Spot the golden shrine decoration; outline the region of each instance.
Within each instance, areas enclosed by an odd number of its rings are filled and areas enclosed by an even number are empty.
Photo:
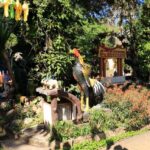
[[[103,45],[99,47],[99,51],[98,56],[102,58],[122,58],[122,59],[126,58],[126,49],[121,47],[109,48],[104,45]]]
[[[0,7],[3,7],[4,9],[4,17],[16,18],[14,19],[17,21],[18,21],[22,19],[26,22],[28,19],[29,11],[29,7],[27,2],[25,0],[23,4],[21,4],[19,0],[13,1],[15,0],[0,0]]]
[[[100,76],[102,77],[106,77],[106,63],[105,63],[107,59],[112,58],[118,59],[117,60],[117,72],[118,76],[122,76],[123,68],[122,60],[126,58],[126,49],[122,47],[117,47],[119,46],[112,48],[110,48],[104,45],[101,45],[98,49],[98,56],[100,59]]]

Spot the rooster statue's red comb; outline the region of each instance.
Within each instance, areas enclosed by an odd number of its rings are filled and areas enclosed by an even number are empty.
[[[81,56],[80,55],[79,50],[80,49],[74,48],[68,52],[72,54],[73,54],[77,57]]]

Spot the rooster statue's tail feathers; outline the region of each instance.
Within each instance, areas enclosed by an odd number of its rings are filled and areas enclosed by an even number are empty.
[[[104,95],[105,91],[105,87],[103,86],[101,82],[97,81],[96,81],[93,87],[94,95],[97,96],[102,95],[100,94]]]
[[[93,89],[94,95],[95,96],[97,96],[104,95],[105,91],[105,88],[102,84],[102,83],[95,79],[91,79],[90,77],[90,82]]]

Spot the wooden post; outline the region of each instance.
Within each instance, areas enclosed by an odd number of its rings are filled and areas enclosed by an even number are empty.
[[[122,59],[121,58],[117,58],[117,72],[118,76],[122,76]]]
[[[100,58],[100,77],[103,77],[103,58]]]
[[[124,75],[123,74],[123,70],[122,63],[122,59],[120,57],[120,76]]]
[[[107,59],[103,58],[103,77],[106,77],[106,61],[105,60]]]
[[[106,69],[105,58],[100,58],[100,76],[102,77],[106,77]]]
[[[57,96],[51,96],[52,100],[51,102],[51,106],[52,120],[52,124],[53,124],[57,123],[55,122],[58,121],[58,117],[57,106],[58,108],[57,100]]]
[[[120,71],[120,67],[119,58],[117,58],[117,76],[119,76]]]

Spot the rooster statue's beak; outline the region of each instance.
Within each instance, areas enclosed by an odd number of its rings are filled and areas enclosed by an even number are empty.
[[[69,50],[68,54],[74,54],[74,50],[72,49],[73,50]]]

